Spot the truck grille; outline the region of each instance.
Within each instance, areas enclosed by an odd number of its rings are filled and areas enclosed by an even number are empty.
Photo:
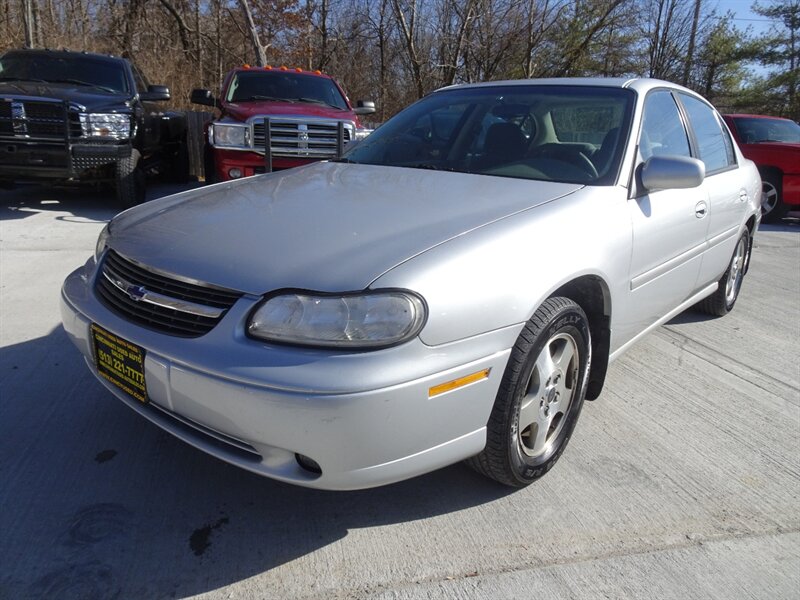
[[[0,102],[0,136],[18,139],[38,139],[63,141],[68,133],[70,137],[81,137],[81,127],[77,113],[70,112],[65,103],[58,101],[34,101],[3,98]]]
[[[112,250],[108,250],[102,264],[101,271],[96,280],[95,289],[98,297],[109,309],[130,321],[160,332],[181,337],[198,337],[210,331],[222,318],[227,311],[241,296],[240,292],[185,282],[150,270],[123,257]],[[179,304],[207,308],[209,313],[217,312],[217,316],[206,316],[190,309],[178,309],[141,299],[144,292],[166,298]]]
[[[337,150],[338,120],[316,120],[270,117],[271,149],[272,156],[285,157],[336,158]],[[255,117],[253,121],[253,144],[256,151],[263,153],[265,145],[264,125],[263,117]],[[348,143],[354,136],[355,125],[350,121],[343,121],[343,143]]]

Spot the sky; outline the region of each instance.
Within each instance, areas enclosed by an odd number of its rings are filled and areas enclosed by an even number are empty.
[[[752,29],[753,34],[758,34],[765,33],[771,25],[771,21],[757,14],[752,12],[751,7],[754,3],[754,0],[707,0],[707,7],[713,7],[716,5],[718,14],[723,15],[729,11],[735,13],[734,23],[737,28],[742,30],[748,27]],[[762,0],[761,4],[769,4],[768,1]]]

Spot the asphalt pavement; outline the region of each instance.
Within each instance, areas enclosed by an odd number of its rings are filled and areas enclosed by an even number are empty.
[[[572,440],[557,466],[540,481],[521,491],[497,486],[460,464],[392,486],[357,492],[320,492],[278,483],[222,463],[173,438],[128,409],[95,381],[60,327],[59,290],[64,277],[89,257],[101,227],[117,210],[103,194],[86,190],[22,188],[0,192],[0,598],[107,599],[205,598],[222,599],[470,599],[474,598],[797,599],[800,595],[800,221],[762,227],[738,304],[727,318],[710,318],[690,310],[657,330],[612,365],[602,397],[586,405]],[[154,187],[150,196],[167,194],[177,188]]]

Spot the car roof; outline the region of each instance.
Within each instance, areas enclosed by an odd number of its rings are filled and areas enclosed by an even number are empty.
[[[254,66],[239,66],[231,70],[235,73],[246,72],[254,72],[259,73],[263,72],[270,73],[280,73],[304,76],[321,77],[319,78],[333,79],[332,75],[320,72],[301,69],[297,68],[279,67],[268,66],[264,67]]]
[[[696,95],[696,93],[680,85],[662,80],[650,78],[608,78],[598,77],[596,78],[552,78],[507,80],[455,85],[442,88],[436,91],[459,89],[465,89],[504,86],[565,86],[588,87],[625,88],[635,90],[641,93],[645,93],[651,89],[667,87]]]
[[[39,49],[14,49],[6,52],[2,56],[11,56],[20,55],[72,57],[89,58],[104,61],[111,63],[125,62],[125,59],[116,56],[96,53],[72,51],[67,50]]]

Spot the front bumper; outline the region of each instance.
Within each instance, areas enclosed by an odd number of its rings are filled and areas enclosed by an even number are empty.
[[[266,168],[264,155],[260,153],[237,150],[226,150],[214,147],[213,151],[216,174],[216,181],[229,181],[233,179],[230,174],[230,170],[235,168],[241,170],[241,177],[246,177],[266,173]],[[316,158],[304,158],[272,156],[272,170],[282,170],[304,165],[321,160]]]
[[[69,143],[55,144],[51,142],[45,143],[40,141],[15,139],[12,141],[0,139],[0,179],[11,181],[26,181],[88,179],[97,177],[99,171],[131,155],[132,147],[129,143],[118,144],[114,143],[91,144],[85,143]]]
[[[486,443],[485,429],[509,354],[520,328],[515,326],[443,346],[430,347],[417,340],[392,348],[368,352],[338,352],[277,346],[250,340],[243,334],[245,318],[258,299],[245,296],[236,303],[213,330],[198,339],[175,338],[135,326],[105,308],[92,294],[93,260],[67,277],[62,290],[62,314],[65,331],[83,354],[94,375],[123,402],[164,429],[200,449],[230,463],[268,477],[300,485],[324,489],[357,489],[382,485],[428,472],[479,453]],[[89,327],[92,322],[146,349],[144,365],[149,404],[140,403],[97,375]],[[489,378],[431,398],[429,388],[489,368]],[[315,460],[321,468],[321,475],[310,472],[298,465],[297,453]]]

